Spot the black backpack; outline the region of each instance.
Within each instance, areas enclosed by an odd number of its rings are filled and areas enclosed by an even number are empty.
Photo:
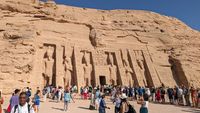
[[[28,113],[30,113],[30,109],[31,105],[29,103],[28,105]],[[18,105],[15,105],[14,109],[14,113],[15,113],[18,107]]]
[[[129,109],[127,113],[136,113],[136,112],[132,105],[128,104],[130,105],[128,105]]]

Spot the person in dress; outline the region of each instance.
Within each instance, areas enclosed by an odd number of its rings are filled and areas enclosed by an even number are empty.
[[[27,101],[26,94],[27,93],[24,92],[20,93],[19,98],[19,104],[16,105],[12,108],[11,113],[35,113],[33,107],[29,105],[26,101]]]
[[[72,97],[70,92],[69,89],[66,88],[64,92],[64,111],[67,111],[68,110],[68,106],[72,99],[73,102],[75,102]]]
[[[160,89],[157,89],[156,94],[156,101],[159,102],[160,102],[161,98],[161,93]]]
[[[2,105],[4,102],[4,100],[2,96],[2,91],[0,89],[0,113],[2,113]]]

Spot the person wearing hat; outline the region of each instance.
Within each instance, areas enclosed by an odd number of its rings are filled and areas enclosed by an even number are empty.
[[[129,110],[129,105],[127,99],[127,97],[125,93],[122,93],[121,99],[121,103],[120,112],[118,113],[127,113]]]
[[[106,113],[106,109],[105,111],[106,107],[108,109],[110,109],[110,108],[106,106],[106,103],[104,99],[105,99],[105,94],[102,94],[100,101],[99,108],[99,113]]]
[[[4,100],[2,96],[2,91],[0,89],[0,113],[2,113],[2,105],[4,102]]]

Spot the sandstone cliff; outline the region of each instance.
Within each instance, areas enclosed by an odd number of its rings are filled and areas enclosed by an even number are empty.
[[[35,56],[39,56],[37,48],[42,48],[41,40],[47,40],[51,42],[58,41],[55,43],[63,43],[67,42],[68,44],[87,48],[92,50],[100,48],[109,49],[123,49],[142,48],[140,45],[148,46],[148,52],[159,76],[160,81],[168,86],[171,84],[185,84],[189,85],[200,86],[200,32],[196,31],[192,29],[176,18],[165,16],[153,12],[134,10],[110,10],[112,11],[81,8],[79,8],[49,3],[38,2],[34,3],[30,0],[1,0],[0,3],[0,77],[0,89],[4,89],[5,94],[8,94],[14,88],[28,86],[41,86],[40,75],[37,75],[37,70],[35,68],[38,62]]]

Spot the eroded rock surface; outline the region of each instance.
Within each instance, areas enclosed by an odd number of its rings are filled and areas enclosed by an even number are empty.
[[[170,17],[147,11],[121,10],[113,10],[109,11],[92,9],[79,8],[55,4],[51,1],[46,3],[35,0],[1,0],[0,4],[0,89],[4,89],[4,94],[10,94],[14,88],[29,86],[34,88],[38,86],[41,87],[51,83],[56,86],[60,86],[77,84],[78,86],[107,84],[120,85],[160,86],[162,83],[168,86],[180,85],[183,84],[188,86],[193,85],[197,87],[200,86],[200,33],[192,29],[177,19]]]

